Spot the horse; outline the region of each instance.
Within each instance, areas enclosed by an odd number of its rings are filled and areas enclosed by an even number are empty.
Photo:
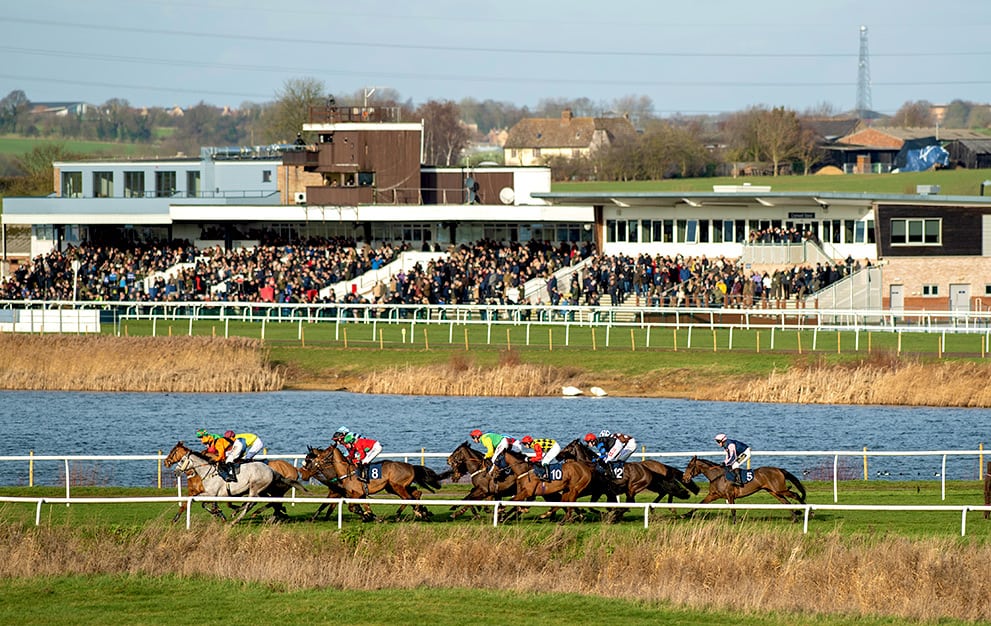
[[[366,482],[356,476],[356,465],[348,460],[335,444],[321,451],[310,447],[310,452],[304,460],[301,474],[305,478],[321,473],[324,484],[338,482],[348,498],[365,498],[369,495],[384,490],[405,500],[419,500],[423,493],[416,486],[424,488],[432,492],[440,488],[441,476],[428,467],[397,461],[382,461],[380,477],[372,477]],[[429,519],[430,513],[422,504],[413,506],[415,519]],[[373,521],[375,517],[367,503],[361,507],[364,521]],[[401,504],[394,517],[401,520],[401,514],[406,505]]]
[[[612,472],[605,474],[599,471],[594,472],[596,477],[590,485],[588,493],[594,503],[604,494],[609,502],[618,501],[617,495],[625,493],[627,502],[635,502],[637,494],[643,491],[651,491],[657,493],[654,503],[659,502],[666,494],[670,503],[674,497],[687,500],[691,495],[691,490],[698,494],[699,487],[690,481],[687,485],[680,481],[681,472],[677,469],[659,462],[651,460],[642,462],[625,462],[621,477],[614,476]],[[575,439],[562,449],[559,458],[566,459],[574,459],[587,464],[595,470],[600,461],[581,439]],[[617,510],[619,519],[623,518],[623,510]]]
[[[530,461],[520,454],[508,450],[503,453],[507,463],[516,480],[516,492],[511,501],[533,500],[537,496],[559,495],[561,502],[575,502],[586,490],[593,479],[594,470],[586,464],[572,460],[565,460],[561,466],[561,477],[554,480],[541,480],[535,476]],[[571,507],[567,507],[562,522],[569,522],[574,512]],[[541,517],[547,517],[553,514],[552,510]],[[518,516],[521,511],[514,511]]]
[[[281,488],[283,494],[287,488],[283,479],[266,464],[259,462],[252,462],[240,464],[235,481],[228,482],[219,476],[215,462],[202,453],[191,450],[180,440],[167,456],[179,455],[175,471],[184,472],[193,471],[202,482],[204,494],[212,496],[237,496],[246,495],[250,497],[271,496]],[[243,505],[231,519],[232,524],[243,518],[245,514],[253,508],[256,503],[250,502]],[[269,490],[274,487],[274,491]]]
[[[281,497],[293,487],[308,491],[303,484],[299,482],[299,472],[292,464],[280,459],[271,459],[264,462],[274,471],[285,479],[281,482],[275,482],[267,495]],[[191,468],[184,472],[187,477],[187,493],[191,496],[196,496],[205,492],[202,480]],[[170,452],[163,461],[163,465],[168,468],[177,463],[188,448],[176,445]],[[216,502],[201,502],[202,507],[214,516],[226,521],[226,517]],[[273,509],[274,516],[279,519],[287,519],[284,504],[276,502],[264,505]],[[188,503],[182,502],[172,522],[177,522],[185,511]],[[240,507],[235,503],[228,503],[233,510]]]
[[[726,467],[722,465],[693,455],[682,477],[685,482],[692,480],[696,476],[703,473],[709,481],[709,491],[700,503],[705,504],[718,499],[725,499],[729,504],[733,504],[735,500],[762,491],[767,491],[783,504],[792,504],[788,498],[792,498],[800,503],[805,504],[806,491],[799,479],[786,470],[769,466],[759,467],[753,470],[753,479],[742,486],[735,485],[726,478]],[[798,522],[798,511],[792,510],[792,522]],[[788,486],[789,481],[801,494],[793,492]],[[733,508],[732,521],[736,523],[736,510]]]
[[[472,483],[472,488],[464,500],[489,500],[514,496],[516,491],[516,478],[510,473],[491,473],[487,472],[492,466],[491,461],[485,459],[482,453],[472,448],[467,441],[458,446],[447,458],[447,463],[452,471],[451,478],[455,483],[464,475],[468,475]],[[451,519],[455,519],[466,510],[471,509],[478,517],[477,508],[470,505],[465,505],[451,512]]]

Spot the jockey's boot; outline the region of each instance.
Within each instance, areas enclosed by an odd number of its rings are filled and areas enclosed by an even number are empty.
[[[537,478],[542,481],[547,481],[546,475],[547,477],[546,469],[544,466],[538,463],[532,464],[532,470]]]
[[[218,463],[218,473],[225,481],[230,482],[234,482],[237,480],[232,470],[231,464],[222,461]]]
[[[363,465],[358,465],[357,470],[357,476],[360,481],[368,483],[368,469],[367,465],[361,464]]]
[[[741,475],[741,469],[737,468],[733,470],[734,479],[733,484],[736,486],[743,486],[743,481]]]

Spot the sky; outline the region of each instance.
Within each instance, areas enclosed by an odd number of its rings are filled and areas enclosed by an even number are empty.
[[[6,3],[0,17],[0,98],[19,89],[33,102],[82,101],[97,105],[116,97],[136,106],[189,107],[201,103],[236,108],[246,102],[272,102],[291,79],[316,79],[331,93],[352,94],[388,87],[416,106],[430,100],[491,100],[535,108],[542,100],[584,98],[604,107],[627,96],[648,96],[658,117],[740,111],[752,106],[784,107],[801,112],[826,106],[838,113],[856,108],[861,26],[867,26],[871,109],[893,115],[905,102],[922,100],[941,105],[957,99],[979,103],[991,103],[991,3],[986,0],[832,0],[695,0],[531,1],[367,0],[346,3],[332,0],[34,0]]]

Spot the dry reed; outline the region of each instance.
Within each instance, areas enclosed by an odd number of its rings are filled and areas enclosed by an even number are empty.
[[[148,392],[249,392],[278,390],[283,387],[284,373],[269,366],[267,349],[260,340],[241,338],[181,337],[131,337],[0,334],[0,389],[63,391],[70,390]]]
[[[120,528],[111,533],[93,533],[62,527],[0,526],[0,577],[24,577],[72,574],[127,574],[201,576],[298,588],[332,588],[359,590],[390,588],[483,588],[525,592],[567,592],[650,601],[665,601],[693,609],[709,607],[755,614],[771,611],[926,620],[991,620],[991,580],[985,574],[991,546],[935,537],[916,541],[898,537],[844,537],[837,533],[803,536],[789,530],[735,527],[714,520],[694,520],[627,533],[608,528],[581,533],[569,528],[544,529],[473,526],[442,530],[410,524],[371,528],[353,527],[339,533],[302,533],[274,526],[250,533],[207,522],[190,531],[151,524],[140,530]],[[225,558],[217,559],[215,546],[224,545]],[[479,547],[499,558],[480,558]]]
[[[473,396],[532,397],[536,396],[559,395],[562,386],[571,384],[575,371],[549,366],[521,363],[515,353],[503,352],[498,365],[487,367],[477,365],[468,357],[460,353],[453,353],[447,364],[397,367],[381,370],[372,375],[362,377],[350,390],[354,392],[380,394]]]
[[[793,367],[784,371],[775,371],[765,378],[749,381],[741,385],[718,385],[711,390],[716,396],[729,401],[835,404],[925,406],[944,407],[991,407],[991,388],[986,384],[991,376],[991,364],[959,361],[935,362],[889,359],[881,357],[849,364],[829,364],[817,363],[807,367]]]

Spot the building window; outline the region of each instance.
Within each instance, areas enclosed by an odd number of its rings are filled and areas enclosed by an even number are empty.
[[[138,197],[144,197],[145,193],[145,183],[144,172],[136,171],[126,172],[124,174],[124,196],[133,198]]]
[[[922,296],[938,296],[939,294],[938,285],[928,284],[930,285],[922,285]]]
[[[176,189],[176,171],[161,171],[155,173],[155,191],[156,197],[171,197],[175,195]]]
[[[900,218],[891,220],[891,245],[941,245],[941,220],[937,218],[917,218],[905,219]]]
[[[991,284],[985,284],[985,295],[991,295]]]
[[[264,183],[268,183],[272,182],[272,171],[270,170],[263,170],[262,173],[262,182]]]
[[[187,171],[187,197],[199,197],[201,192],[201,176],[199,171]]]
[[[113,172],[105,171],[93,172],[93,179],[94,197],[113,197],[114,193],[113,186]]]
[[[82,197],[82,172],[62,172],[62,186],[61,195],[64,197],[72,197],[77,198]]]
[[[374,172],[358,172],[358,179],[357,177],[359,187],[369,187],[373,186],[374,182]]]
[[[874,220],[866,220],[864,221],[857,221],[855,224],[854,236],[853,243],[875,243]]]

